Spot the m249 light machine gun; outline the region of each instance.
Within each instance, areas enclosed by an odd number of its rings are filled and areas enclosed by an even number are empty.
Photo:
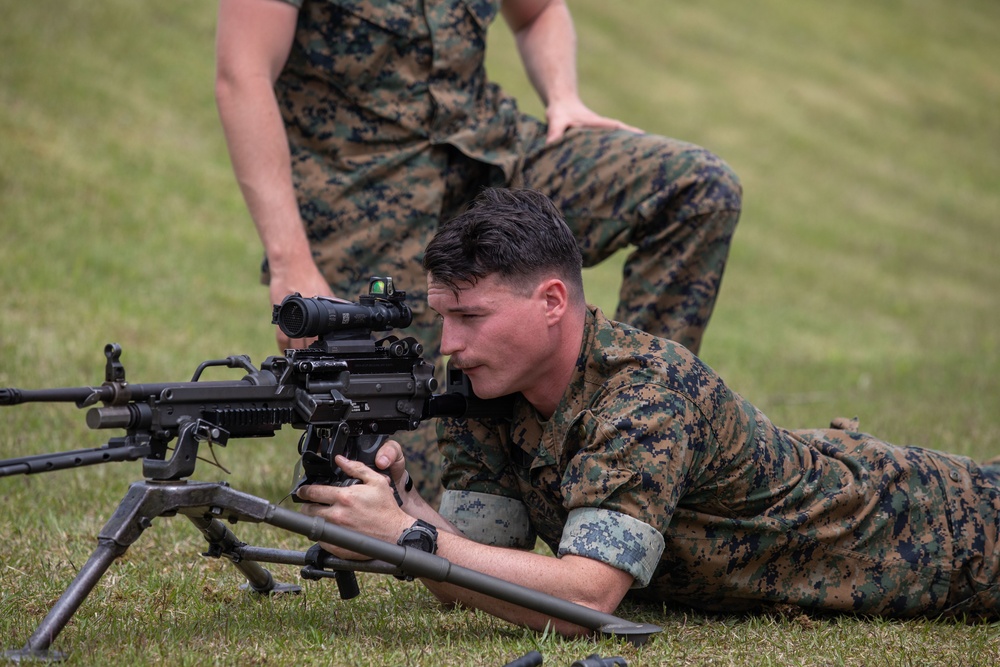
[[[384,542],[277,505],[221,483],[187,480],[194,472],[201,443],[225,446],[231,439],[269,437],[286,424],[304,432],[298,444],[303,483],[342,485],[355,483],[333,461],[338,453],[374,468],[375,453],[389,434],[417,428],[425,419],[444,416],[497,417],[509,412],[509,401],[476,399],[461,371],[447,370],[447,392],[438,394],[432,366],[421,358],[422,346],[413,338],[390,335],[377,340],[372,333],[405,328],[413,318],[402,291],[395,291],[391,278],[372,278],[367,294],[355,302],[291,295],[273,309],[272,322],[291,338],[317,338],[310,346],[267,358],[258,370],[245,355],[203,362],[188,382],[134,384],[127,382],[119,345],[106,345],[105,382],[99,386],[41,390],[0,389],[0,406],[32,402],[70,402],[87,409],[86,422],[91,429],[123,429],[126,435],[110,438],[103,447],[0,460],[0,475],[33,474],[101,463],[142,459],[144,481],[134,482],[98,536],[95,550],[22,648],[3,654],[10,661],[63,658],[49,647],[108,569],[158,516],[185,515],[209,542],[208,556],[227,558],[247,579],[247,588],[259,594],[299,590],[299,586],[277,583],[261,562],[300,565],[303,579],[335,578],[342,598],[358,595],[355,571],[427,578],[453,584],[640,644],[660,627],[633,623],[450,563],[446,559],[417,549]],[[341,560],[315,546],[304,553],[243,544],[226,525],[241,521],[267,524],[367,556],[367,561]],[[204,369],[216,366],[244,370],[240,380],[202,381]]]

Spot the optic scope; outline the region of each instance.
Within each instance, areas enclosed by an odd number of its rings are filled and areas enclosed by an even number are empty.
[[[280,305],[274,306],[272,320],[289,338],[325,337],[332,334],[380,331],[405,328],[411,324],[413,316],[411,309],[405,304],[405,292],[395,290],[391,278],[372,277],[370,281],[368,294],[361,296],[358,302],[350,302],[328,297],[318,297],[306,298],[297,293],[287,296]]]

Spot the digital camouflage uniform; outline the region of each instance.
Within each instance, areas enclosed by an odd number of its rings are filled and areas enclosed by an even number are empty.
[[[572,381],[551,418],[544,423],[522,398],[510,423],[452,420],[442,425],[446,488],[440,510],[472,539],[501,546],[532,548],[538,535],[557,555],[574,554],[605,562],[634,576],[633,596],[720,611],[742,610],[768,601],[829,610],[895,616],[954,614],[1000,617],[1000,468],[925,449],[895,446],[858,431],[835,429],[790,431],[774,426],[764,414],[726,386],[713,371],[684,347],[608,320],[595,308],[587,317],[583,349]]]
[[[423,343],[429,357],[437,358],[439,332],[433,313],[425,309],[426,283],[421,267],[422,251],[440,223],[452,217],[485,186],[533,188],[551,197],[578,238],[587,267],[628,246],[635,248],[625,264],[617,318],[697,350],[715,301],[742,200],[738,179],[720,159],[697,146],[655,135],[588,129],[569,130],[563,140],[545,146],[545,124],[518,111],[515,100],[487,80],[484,64],[487,30],[498,12],[498,0],[286,0],[301,7],[294,45],[275,88],[291,145],[293,177],[315,260],[339,297],[357,298],[372,275],[392,275],[400,289],[407,291],[417,316],[408,332]],[[424,460],[424,449],[434,453],[432,427],[428,444],[416,446],[400,437],[410,448],[410,462],[426,469],[416,477],[437,479],[433,461]]]

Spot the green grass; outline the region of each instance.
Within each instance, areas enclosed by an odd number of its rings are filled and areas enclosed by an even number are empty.
[[[736,388],[784,426],[819,426],[838,415],[859,416],[864,428],[892,440],[983,457],[1000,455],[1000,69],[1000,7],[986,0],[847,0],[837,3],[718,0],[691,2],[575,0],[582,95],[596,110],[648,129],[704,144],[726,158],[744,180],[745,209],[703,356]],[[265,291],[256,283],[260,249],[232,177],[212,98],[214,4],[187,0],[168,3],[66,0],[53,12],[47,3],[6,3],[0,34],[0,386],[73,386],[102,381],[104,343],[120,342],[129,379],[136,382],[186,380],[202,360],[243,352],[258,362],[275,351]],[[1000,661],[1000,627],[916,621],[901,622],[779,613],[748,617],[708,616],[677,609],[624,606],[620,615],[660,624],[666,631],[644,648],[531,634],[475,612],[441,610],[419,586],[363,574],[361,597],[340,602],[333,584],[304,582],[304,595],[258,600],[239,593],[235,569],[200,556],[203,541],[185,520],[162,518],[114,565],[56,641],[72,664],[171,664],[499,665],[538,647],[551,665],[566,665],[589,654],[624,655],[631,664],[984,665]],[[118,464],[0,481],[0,648],[20,647],[87,558],[101,527],[140,470],[139,464]],[[82,414],[69,405],[34,405],[0,409],[0,458],[100,445],[110,433],[87,431]],[[197,474],[276,501],[284,496],[295,459],[295,432],[271,440],[234,442],[219,454],[231,475],[202,464]],[[490,59],[490,74],[520,96],[524,109],[539,113],[504,27],[498,26]],[[586,275],[592,300],[612,311],[618,284],[614,261]],[[302,540],[265,527],[239,524],[236,534],[255,545],[306,548]],[[277,566],[279,579],[297,580],[296,568]]]

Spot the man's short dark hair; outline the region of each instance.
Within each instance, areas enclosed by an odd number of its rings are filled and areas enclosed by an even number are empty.
[[[426,248],[422,266],[433,279],[457,291],[460,287],[494,274],[514,288],[530,292],[542,278],[553,276],[565,282],[573,296],[582,300],[583,296],[581,253],[574,237],[558,210],[548,197],[534,190],[486,188],[476,197],[467,210],[443,225]]]

